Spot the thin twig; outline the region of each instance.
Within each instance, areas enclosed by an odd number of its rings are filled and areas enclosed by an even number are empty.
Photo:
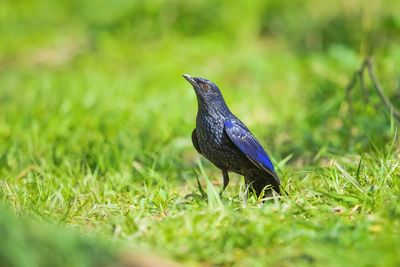
[[[356,71],[354,73],[350,82],[349,83],[346,87],[346,97],[349,104],[349,108],[351,112],[352,108],[352,91],[356,85],[358,79],[360,82],[361,90],[362,90],[365,102],[369,103],[368,102],[368,91],[366,87],[365,88],[364,76],[364,72],[367,64],[367,60],[364,60],[360,68]]]
[[[375,73],[372,65],[372,61],[368,58],[367,60],[367,64],[369,76],[373,85],[379,96],[383,104],[392,112],[394,117],[399,121],[400,121],[400,111],[396,109],[390,101],[386,96],[383,91],[379,81]]]
[[[364,76],[364,72],[366,64],[366,63],[368,59],[364,61],[362,67],[363,65],[363,70],[359,72],[359,77],[361,90],[364,98],[364,100],[367,104],[369,101],[369,97],[367,87],[365,85]]]
[[[358,79],[360,83],[361,90],[363,94],[364,101],[367,103],[369,102],[369,95],[367,87],[365,85],[365,77],[364,73],[367,69],[369,78],[374,88],[381,100],[381,101],[386,108],[390,110],[394,117],[400,122],[400,111],[394,107],[390,100],[386,96],[374,71],[371,58],[370,56],[365,59],[361,65],[360,69],[354,72],[353,76],[346,88],[346,97],[349,104],[350,113],[352,110],[352,91],[356,85]]]

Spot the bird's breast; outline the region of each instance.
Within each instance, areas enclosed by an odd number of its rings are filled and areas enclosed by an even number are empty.
[[[224,124],[224,120],[219,118],[214,118],[207,116],[198,116],[197,120],[196,127],[199,143],[201,143],[200,147],[204,146],[205,150],[209,147],[213,147],[222,145],[223,139]]]
[[[196,129],[199,146],[204,156],[220,169],[233,170],[236,168],[235,165],[236,159],[243,156],[239,154],[238,149],[234,146],[227,135],[224,131],[224,118],[216,118],[209,116],[198,116],[196,122]]]

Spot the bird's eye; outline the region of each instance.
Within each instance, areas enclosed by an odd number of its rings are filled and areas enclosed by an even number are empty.
[[[201,86],[203,90],[207,91],[211,89],[210,85],[206,83],[202,83]]]

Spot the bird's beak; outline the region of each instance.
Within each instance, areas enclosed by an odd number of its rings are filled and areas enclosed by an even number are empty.
[[[194,78],[187,74],[183,74],[183,77],[191,84],[195,87],[197,86],[197,83]]]

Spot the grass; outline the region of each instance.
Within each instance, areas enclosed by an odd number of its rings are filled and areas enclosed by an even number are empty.
[[[345,99],[344,88],[361,62],[370,41],[375,43],[374,63],[387,95],[399,106],[397,84],[400,49],[396,44],[400,28],[395,7],[398,1],[378,1],[374,7],[367,7],[361,2],[349,6],[345,0],[328,4],[315,13],[315,1],[310,1],[297,12],[295,7],[275,2],[226,6],[220,1],[195,1],[191,4],[174,0],[168,5],[156,0],[153,5],[119,0],[112,8],[105,8],[99,0],[90,5],[76,1],[51,3],[43,0],[22,4],[7,2],[0,13],[0,202],[19,216],[34,218],[46,226],[45,221],[82,233],[85,238],[99,240],[122,250],[148,250],[186,265],[227,266],[398,266],[400,256],[400,176],[397,125],[372,91],[368,105],[363,102],[359,88],[354,91],[352,113]],[[207,77],[219,85],[231,109],[248,125],[270,154],[289,195],[263,203],[253,197],[244,203],[242,178],[232,174],[231,184],[222,198],[218,194],[223,179],[217,169],[197,154],[191,143],[190,134],[194,127],[197,104],[194,93],[182,77],[182,72]],[[207,196],[202,196],[193,169],[197,173]],[[18,225],[9,215],[4,225]],[[68,237],[54,235],[55,243]],[[0,251],[5,251],[14,242],[10,240]],[[197,24],[205,16],[210,23]],[[25,266],[14,260],[12,266]],[[238,17],[243,18],[243,23],[235,23]]]

